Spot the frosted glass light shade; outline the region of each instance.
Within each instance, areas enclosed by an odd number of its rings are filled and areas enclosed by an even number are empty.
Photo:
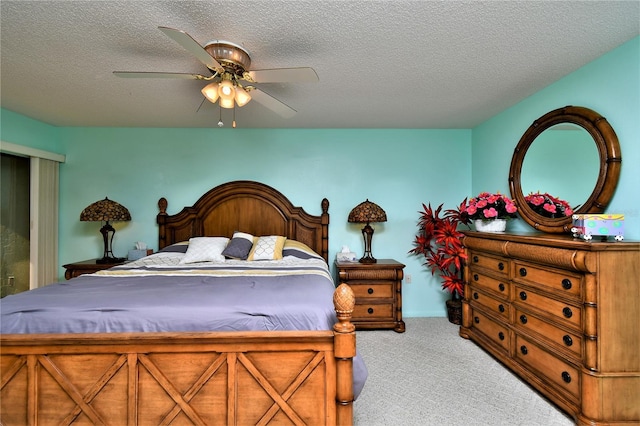
[[[223,108],[225,108],[230,109],[234,107],[234,99],[233,97],[227,98],[229,97],[220,97],[219,100],[219,105]]]
[[[247,104],[251,99],[251,97],[247,91],[240,87],[236,87],[236,89],[235,100],[238,106],[241,107]]]
[[[218,89],[218,83],[210,83],[201,90],[201,92],[211,103],[215,103],[217,100],[219,96]]]

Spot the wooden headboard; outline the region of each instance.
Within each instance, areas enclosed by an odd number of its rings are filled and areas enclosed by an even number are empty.
[[[329,202],[325,197],[321,202],[322,214],[318,216],[307,214],[302,207],[296,207],[281,193],[268,185],[251,181],[233,181],[218,186],[210,190],[200,197],[192,207],[185,207],[178,213],[174,215],[167,214],[168,199],[162,197],[158,203],[160,213],[156,216],[159,227],[159,249],[178,242],[187,241],[190,237],[207,236],[222,236],[231,237],[236,230],[257,236],[282,235],[304,243],[328,260],[328,246]]]

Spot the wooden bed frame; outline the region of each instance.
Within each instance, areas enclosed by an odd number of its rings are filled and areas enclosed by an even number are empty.
[[[344,283],[333,294],[339,321],[331,331],[162,333],[132,333],[5,335],[0,337],[0,366],[1,370],[0,421],[1,425],[78,424],[149,425],[181,424],[220,425],[306,424],[349,425],[353,424],[353,358],[355,354],[355,331],[350,319],[354,304],[354,294]],[[327,259],[328,255],[328,200],[322,200],[322,215],[309,215],[273,188],[256,182],[237,181],[221,185],[207,192],[191,207],[186,207],[176,215],[167,215],[167,199],[159,200],[160,212],[157,217],[160,248],[193,236],[231,236],[236,229],[257,235],[283,235],[305,243]]]

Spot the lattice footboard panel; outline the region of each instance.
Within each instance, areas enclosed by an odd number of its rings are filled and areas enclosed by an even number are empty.
[[[268,338],[251,333],[226,336],[221,343],[210,337],[203,338],[185,337],[175,333],[143,341],[115,335],[109,343],[75,338],[74,342],[29,346],[3,345],[0,366],[2,375],[0,409],[1,425],[97,424],[114,425],[187,425],[335,424],[336,368],[333,350],[333,332],[286,333]]]

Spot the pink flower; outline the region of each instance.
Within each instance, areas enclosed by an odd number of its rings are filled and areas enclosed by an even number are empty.
[[[481,199],[475,204],[476,208],[482,209],[482,208],[486,207],[488,203],[487,200],[483,199]]]
[[[506,211],[511,214],[515,213],[517,210],[517,208],[514,203],[507,203],[505,207]]]
[[[466,208],[466,213],[467,211],[468,215],[472,215],[476,214],[477,210],[476,206],[474,205],[470,205]]]
[[[551,213],[556,213],[556,208],[555,204],[551,204],[547,203],[543,205],[544,210],[545,210]]]
[[[485,217],[485,218],[489,219],[492,218],[496,218],[498,215],[498,213],[496,209],[492,207],[488,209],[485,209],[483,213]]]

